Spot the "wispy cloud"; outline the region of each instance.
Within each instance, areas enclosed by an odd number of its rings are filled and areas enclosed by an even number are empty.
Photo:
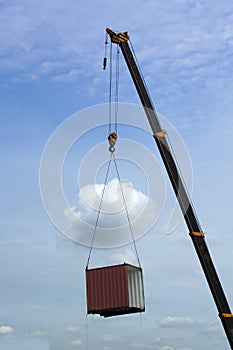
[[[48,335],[48,331],[44,331],[40,330],[39,331],[35,331],[30,334],[31,337],[46,337]]]
[[[76,333],[80,331],[79,328],[80,327],[74,326],[70,326],[66,328],[66,332],[72,333]]]
[[[136,257],[135,252],[128,248],[124,248],[124,249],[121,248],[119,252],[117,251],[110,256],[110,258],[113,263],[117,263],[122,262],[123,259],[126,263],[135,264],[136,260]]]
[[[185,317],[179,316],[177,317],[169,316],[161,320],[160,325],[162,327],[183,327],[187,326],[187,327],[191,326],[195,326],[200,325],[204,323],[204,320],[202,319],[193,319],[189,317]]]
[[[131,343],[130,346],[132,349],[145,349],[145,344],[141,343]]]
[[[57,75],[52,78],[54,81],[61,82],[74,82],[78,80],[79,74],[78,70],[76,69],[72,69],[70,70],[66,73],[64,73]]]
[[[113,334],[103,334],[102,339],[105,342],[117,342],[121,341],[121,337],[119,335]]]
[[[74,1],[69,0],[70,5],[63,2],[52,1],[48,3],[43,1],[31,4],[24,0],[19,3],[10,2],[2,7],[0,16],[1,26],[5,29],[1,31],[0,40],[2,55],[0,63],[1,67],[22,74],[31,71],[31,75],[38,77],[41,74],[47,73],[56,66],[61,65],[67,62],[66,66],[70,66],[70,71],[74,70],[73,64],[76,63],[85,65],[89,55],[85,57],[86,50],[90,50],[89,46],[85,44],[85,40],[93,41],[91,31],[85,32],[85,36],[83,36],[84,31],[85,15],[81,6]],[[75,10],[70,13],[70,6]],[[55,61],[55,65],[47,63]]]
[[[75,339],[77,340],[73,340],[70,344],[71,346],[76,347],[81,347],[82,343],[80,339]]]
[[[57,65],[66,65],[66,71],[51,77],[62,82],[72,78],[69,73],[75,69],[75,62],[80,67],[88,67],[89,72],[94,63],[92,59],[94,50],[99,56],[102,48],[101,33],[104,37],[104,28],[106,24],[104,12],[96,13],[97,9],[87,12],[85,7],[72,0],[68,3],[54,1],[31,4],[24,0],[19,3],[12,2],[2,7],[0,16],[1,24],[4,29],[1,33],[0,42],[3,54],[0,65],[8,69],[26,71],[31,67],[34,77],[54,69],[52,62]],[[146,75],[163,74],[178,74],[188,68],[190,76],[197,73],[196,68],[209,69],[207,64],[214,64],[228,61],[226,69],[230,68],[230,59],[227,49],[232,47],[232,5],[227,10],[215,3],[205,2],[205,3],[190,1],[184,2],[174,0],[169,2],[148,2],[146,11],[142,11],[142,5],[139,1],[133,12],[129,14],[128,26],[137,44],[137,51],[144,68]],[[109,16],[109,25],[116,26],[117,8],[115,14]],[[87,18],[90,23],[95,23],[95,28],[85,26]],[[142,30],[138,32],[138,23],[144,23]],[[121,27],[115,30],[125,30],[125,24],[121,22]],[[158,14],[155,27],[154,23],[154,13]],[[103,2],[103,6],[108,8],[108,4]],[[225,71],[224,67],[220,67],[221,71]],[[123,1],[122,6],[128,7]],[[122,7],[120,1],[118,8]]]

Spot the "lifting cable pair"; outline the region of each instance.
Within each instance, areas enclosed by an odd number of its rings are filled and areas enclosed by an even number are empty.
[[[86,269],[88,269],[95,238],[96,233],[98,226],[104,195],[106,189],[111,163],[113,162],[114,164],[119,184],[120,191],[123,201],[124,208],[126,215],[130,231],[135,252],[137,258],[138,266],[141,267],[141,265],[137,249],[134,235],[130,218],[129,212],[126,201],[123,189],[119,171],[115,155],[115,146],[118,138],[117,134],[118,126],[118,97],[119,75],[119,47],[117,44],[116,65],[115,87],[114,108],[114,124],[112,121],[112,79],[112,43],[111,41],[110,46],[110,63],[109,96],[109,100],[108,102],[109,106],[108,115],[109,113],[108,132],[108,137],[110,157],[109,157],[106,174],[105,176],[104,185],[99,204],[96,220],[92,237],[90,245],[90,249],[86,265]],[[105,54],[103,64],[103,69],[106,70],[107,60],[107,49],[108,41],[106,32],[105,47]]]
[[[145,311],[144,302],[144,298],[142,274],[142,270],[137,249],[132,226],[130,216],[125,197],[115,154],[115,148],[118,136],[117,137],[118,125],[118,97],[119,75],[119,45],[117,45],[116,67],[115,84],[115,95],[112,103],[112,63],[112,41],[111,39],[110,50],[110,63],[109,102],[108,100],[109,105],[108,116],[109,120],[108,127],[108,139],[109,147],[108,149],[110,153],[109,159],[107,163],[107,169],[104,181],[103,189],[101,195],[94,229],[91,240],[89,253],[86,266],[86,272],[90,272],[92,271],[87,271],[89,266],[90,260],[100,216],[110,170],[111,164],[113,163],[116,173],[119,185],[120,193],[123,201],[124,211],[125,211],[132,240],[138,264],[138,269],[134,266],[130,267],[136,268],[130,276],[128,271],[127,273],[129,279],[127,283],[135,290],[135,280],[137,285],[140,285],[137,295],[137,298],[133,297],[134,302],[128,304],[128,311],[126,304],[121,311],[122,305],[114,306],[113,311],[117,312],[111,315],[98,312],[95,310],[92,312],[87,312],[86,317],[86,350],[88,350],[88,313],[96,313],[106,317],[123,314],[125,313],[140,312],[140,338],[143,339],[143,332],[141,311]],[[106,69],[107,61],[107,54],[108,36],[106,32],[105,47],[105,54],[103,64],[103,69]],[[129,266],[131,265],[125,263],[117,266]],[[112,116],[113,112],[115,116]],[[142,339],[140,343],[143,343]]]

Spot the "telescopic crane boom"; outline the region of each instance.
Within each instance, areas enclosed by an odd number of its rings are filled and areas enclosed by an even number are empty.
[[[206,278],[217,308],[221,320],[231,348],[233,350],[233,317],[221,284],[212,260],[205,240],[205,236],[198,220],[182,179],[181,175],[177,166],[170,147],[166,137],[166,132],[161,128],[158,116],[155,110],[151,99],[133,53],[128,43],[129,39],[127,32],[115,34],[111,29],[107,28],[106,31],[110,36],[112,43],[119,45],[127,65],[147,117],[153,133],[154,138],[158,148],[179,204],[191,238]]]

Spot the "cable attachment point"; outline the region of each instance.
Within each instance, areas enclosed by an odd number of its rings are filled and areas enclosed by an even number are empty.
[[[117,139],[117,134],[114,132],[113,132],[108,136],[109,146],[110,144],[109,150],[112,154],[115,150],[115,146]]]

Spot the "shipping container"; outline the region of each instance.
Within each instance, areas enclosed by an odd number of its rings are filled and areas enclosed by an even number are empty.
[[[107,317],[145,311],[144,292],[143,283],[142,268],[125,263],[124,264],[90,269],[86,269],[86,283],[87,305],[87,314],[98,314],[101,316]]]

